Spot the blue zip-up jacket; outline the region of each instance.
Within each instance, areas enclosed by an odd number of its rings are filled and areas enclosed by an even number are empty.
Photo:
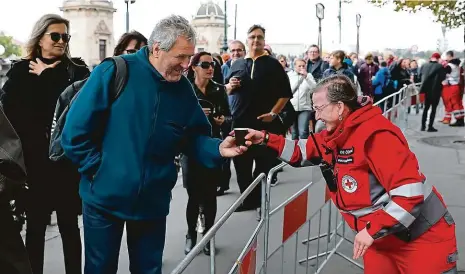
[[[145,220],[165,217],[169,213],[170,193],[178,178],[173,158],[181,152],[194,158],[207,167],[213,168],[222,164],[219,148],[220,140],[208,137],[211,132],[211,127],[199,104],[191,85],[184,76],[179,82],[167,82],[148,60],[148,50],[146,46],[135,54],[123,56],[128,66],[128,79],[127,84],[118,99],[110,106],[109,93],[110,81],[114,71],[114,63],[104,62],[95,68],[70,109],[62,135],[62,143],[66,156],[78,165],[81,175],[80,194],[84,202],[125,220]]]
[[[375,73],[375,77],[372,81],[372,84],[374,88],[375,86],[374,93],[374,94],[379,95],[383,94],[383,88],[386,86],[387,82],[390,78],[390,72],[388,68],[386,67],[380,67],[380,68],[376,74]]]

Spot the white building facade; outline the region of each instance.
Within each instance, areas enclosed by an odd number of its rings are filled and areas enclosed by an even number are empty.
[[[112,1],[106,0],[68,0],[63,2],[63,6],[59,8],[63,13],[63,17],[70,21],[70,28],[69,32],[71,36],[70,45],[70,49],[72,57],[81,57],[90,68],[100,63],[105,58],[113,55],[113,51],[115,46],[115,39],[113,35],[113,15],[116,10],[113,6]]]
[[[197,35],[196,44],[196,52],[205,51],[212,53],[220,53],[224,43],[224,13],[218,4],[213,3],[211,0],[206,3],[202,3],[196,14],[193,18],[191,22],[192,25],[196,31]]]

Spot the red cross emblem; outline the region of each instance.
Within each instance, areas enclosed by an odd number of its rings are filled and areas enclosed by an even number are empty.
[[[342,179],[342,186],[345,191],[349,193],[352,193],[356,191],[358,186],[357,182],[352,176],[348,175],[344,175]]]

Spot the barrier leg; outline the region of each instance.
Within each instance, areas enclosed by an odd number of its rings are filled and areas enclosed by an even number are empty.
[[[216,256],[215,241],[215,237],[213,237],[210,241],[210,273],[212,274],[216,274]]]

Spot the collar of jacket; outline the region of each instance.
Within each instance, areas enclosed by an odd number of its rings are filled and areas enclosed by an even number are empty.
[[[250,53],[246,53],[248,54],[243,58],[246,59],[250,59],[254,60],[254,61],[263,56],[267,56],[269,55],[267,51],[264,50],[264,53],[260,54],[262,55],[257,56],[254,58],[250,56]]]
[[[135,53],[137,57],[140,61],[140,63],[142,66],[146,66],[150,71],[152,71],[154,77],[159,80],[162,81],[166,81],[159,71],[157,71],[154,66],[150,63],[149,56],[149,51],[148,46],[145,46]]]

